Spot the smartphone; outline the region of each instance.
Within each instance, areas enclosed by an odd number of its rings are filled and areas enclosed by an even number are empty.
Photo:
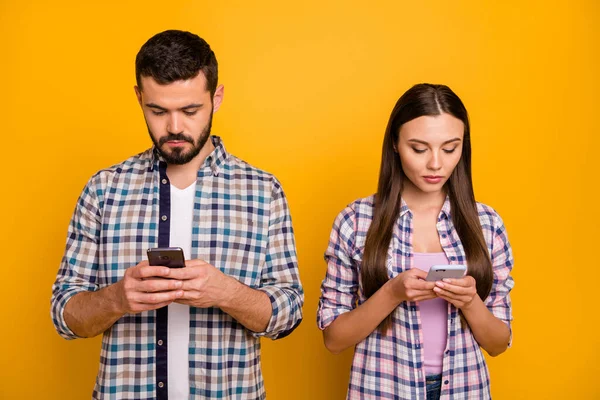
[[[426,281],[439,281],[445,278],[461,278],[465,275],[466,271],[466,265],[433,265],[430,269],[426,278]]]
[[[182,249],[178,247],[170,247],[166,248],[152,248],[147,250],[147,254],[150,266],[166,266],[170,268],[181,268],[185,267],[185,261],[184,254]]]

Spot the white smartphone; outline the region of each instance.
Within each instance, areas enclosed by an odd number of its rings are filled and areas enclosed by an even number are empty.
[[[433,265],[430,269],[426,278],[426,281],[439,281],[445,278],[461,278],[465,275],[466,271],[466,265]]]

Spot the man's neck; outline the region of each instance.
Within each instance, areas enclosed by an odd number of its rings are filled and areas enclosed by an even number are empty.
[[[215,147],[210,136],[198,155],[188,163],[181,165],[168,164],[167,169],[167,175],[172,185],[179,189],[183,189],[188,187],[196,181],[198,171],[201,167],[208,156],[214,151]]]

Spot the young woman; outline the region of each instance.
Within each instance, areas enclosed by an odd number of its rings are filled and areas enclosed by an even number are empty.
[[[325,346],[334,354],[356,345],[347,397],[351,399],[490,399],[489,375],[481,347],[491,356],[502,354],[510,344],[512,314],[509,293],[514,285],[511,273],[513,259],[503,222],[493,209],[475,201],[471,176],[471,153],[468,115],[463,103],[451,89],[442,85],[419,84],[411,88],[399,99],[392,112],[385,134],[378,189],[376,195],[355,201],[343,210],[335,220],[325,258],[329,267],[322,285],[317,321],[324,334]],[[432,282],[425,280],[431,265],[461,264],[468,266],[465,277]]]

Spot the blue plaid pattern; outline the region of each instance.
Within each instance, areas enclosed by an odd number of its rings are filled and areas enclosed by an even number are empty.
[[[286,198],[280,184],[274,176],[259,170],[227,153],[220,138],[212,136],[216,148],[198,172],[193,216],[192,249],[191,257],[205,260],[248,286],[266,293],[271,301],[273,312],[265,332],[251,332],[218,308],[191,308],[189,361],[191,398],[206,399],[265,399],[265,393],[260,364],[260,337],[281,338],[290,333],[302,320],[303,292],[299,278],[293,230]],[[63,313],[65,305],[72,296],[83,291],[94,291],[119,281],[128,267],[135,265],[146,257],[146,250],[158,244],[159,224],[166,223],[160,209],[160,186],[169,183],[163,174],[165,163],[153,148],[112,167],[100,171],[91,178],[80,196],[69,227],[65,253],[54,284],[51,305],[52,319],[59,334],[66,339],[78,338],[64,322]],[[122,317],[103,336],[99,371],[93,394],[94,399],[157,399],[157,350],[156,341],[158,317],[156,310]]]
[[[356,345],[347,395],[347,399],[424,399],[426,391],[423,348],[423,335],[420,319],[418,302],[402,302],[392,314],[393,324],[386,337],[375,331],[364,340]],[[366,237],[373,215],[373,196],[354,202],[344,209],[335,220],[326,252],[327,272],[322,284],[317,319],[318,328],[325,329],[340,315],[351,310],[365,301],[359,278]],[[449,303],[448,308],[448,343],[444,354],[441,395],[442,399],[490,399],[489,374],[483,354],[468,326],[462,326],[458,310]],[[509,293],[515,284],[510,274],[513,264],[512,252],[502,220],[491,207],[477,203],[479,218],[492,262],[494,274],[493,286],[490,294],[484,302],[491,312],[510,327],[512,319],[511,304]],[[390,279],[411,268],[413,260],[412,244],[412,213],[403,201],[389,250],[387,266]],[[439,215],[437,225],[442,247],[451,264],[465,263],[465,253],[450,217],[450,202],[447,198]]]

